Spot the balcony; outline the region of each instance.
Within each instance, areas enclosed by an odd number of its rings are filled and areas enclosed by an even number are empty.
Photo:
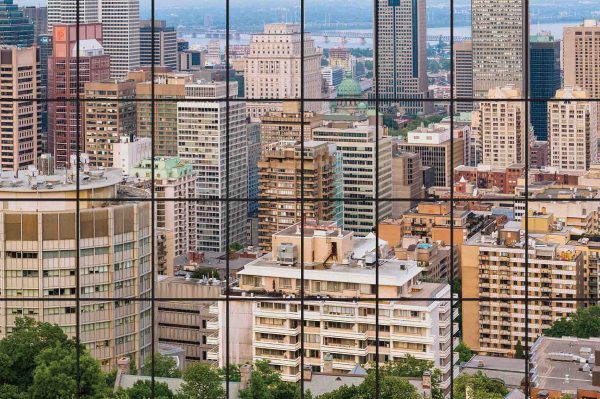
[[[217,318],[214,318],[207,321],[206,328],[209,330],[217,330],[219,329],[219,325],[218,320]]]
[[[211,304],[209,307],[208,313],[212,315],[218,315],[219,313],[219,309],[218,304],[214,303],[216,304]]]
[[[207,344],[210,345],[218,345],[219,343],[219,339],[218,332],[216,332],[208,336],[207,337]]]
[[[345,345],[321,345],[322,352],[335,353],[351,355],[360,356],[367,356],[368,351],[367,347],[363,348],[359,348],[355,346]]]

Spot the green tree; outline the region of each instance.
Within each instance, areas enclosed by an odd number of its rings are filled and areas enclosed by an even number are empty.
[[[134,383],[133,387],[119,391],[120,397],[131,399],[168,399],[175,398],[175,396],[166,383],[155,381],[154,386],[154,397],[152,390],[152,381],[148,380],[143,381],[139,380]]]
[[[152,358],[144,367],[143,375],[151,376],[153,371],[153,364],[154,366],[154,376],[158,377],[181,378],[181,371],[178,369],[176,361],[173,357],[169,356],[165,356],[159,353],[155,353],[153,361]]]
[[[520,340],[518,340],[516,345],[515,352],[515,358],[520,359],[525,359],[526,357],[525,355],[523,346]]]
[[[184,380],[179,393],[187,399],[225,399],[225,393],[219,371],[207,364],[197,362],[188,366],[183,373],[183,380]]]
[[[233,242],[235,243],[230,244],[229,249],[230,252],[235,252],[239,251],[245,247],[241,244],[237,242]]]
[[[508,394],[509,390],[500,380],[492,379],[490,378],[480,371],[475,374],[462,374],[455,378],[453,384],[453,398],[458,399],[465,399],[467,386],[473,390],[474,399],[503,399]]]
[[[228,380],[231,382],[240,382],[241,380],[240,369],[240,365],[236,364],[229,364],[229,371]],[[227,379],[226,367],[222,367],[220,371],[223,380]]]
[[[600,306],[594,305],[587,308],[581,308],[566,318],[562,318],[554,323],[552,327],[544,332],[544,335],[553,337],[572,336],[580,338],[600,337]]]
[[[219,278],[219,274],[218,270],[213,268],[207,267],[197,267],[191,274],[191,278],[200,279],[204,277],[211,278]]]
[[[46,323],[40,323],[31,318],[17,318],[15,321],[15,327],[11,334],[0,340],[0,385],[8,384],[17,386],[20,391],[25,391],[31,384],[33,380],[33,373],[36,365],[33,359],[46,348],[57,346],[61,346],[65,348],[75,348],[75,343],[66,336],[60,327]]]
[[[462,362],[467,362],[473,357],[474,353],[462,340],[456,348],[456,350],[459,355],[459,361]]]
[[[380,387],[380,399],[420,399],[420,396],[416,388],[406,378],[394,376],[385,376]]]
[[[77,392],[77,352],[73,346],[57,346],[43,349],[35,358],[36,367],[33,373],[33,382],[29,389],[30,394],[32,399],[57,399],[78,397],[83,398],[101,398],[109,392],[99,365],[98,361],[81,348],[79,362],[79,392]]]
[[[324,394],[319,396],[318,399],[354,399],[359,398],[361,391],[360,386],[352,386],[344,385],[339,388],[333,391]]]

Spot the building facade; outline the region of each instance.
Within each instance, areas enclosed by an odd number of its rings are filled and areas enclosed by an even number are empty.
[[[165,66],[175,70],[177,69],[177,33],[174,27],[168,26],[165,20],[154,20],[154,31],[152,30],[152,20],[142,20],[140,23],[140,66]],[[152,59],[152,46],[154,46],[154,62]],[[154,34],[154,45],[152,41],[152,34]]]

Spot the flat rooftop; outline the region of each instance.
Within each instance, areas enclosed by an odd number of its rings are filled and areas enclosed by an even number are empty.
[[[525,377],[526,367],[525,360],[521,359],[508,358],[488,356],[479,355],[475,355],[461,367],[461,373],[476,374],[479,370],[491,378],[502,380],[508,387],[520,387],[522,381]]]
[[[56,169],[54,174],[50,175],[40,175],[38,171],[23,170],[19,171],[17,176],[11,171],[6,171],[0,172],[0,192],[54,192],[77,191],[76,175],[71,169]],[[116,186],[122,182],[122,170],[119,168],[106,168],[102,169],[91,169],[89,172],[79,171],[79,189],[84,190],[97,189],[112,186]]]
[[[580,370],[580,360],[584,359],[590,363],[593,370],[594,357],[590,358],[590,354],[594,355],[596,351],[600,351],[600,338],[580,339],[573,337],[565,337],[557,338],[542,336],[536,342],[532,348],[532,382],[535,387],[544,390],[555,390],[576,394],[577,390],[587,390],[600,392],[600,386],[593,386],[591,372]],[[572,360],[556,360],[555,356],[549,355],[560,353],[562,358],[566,358],[570,355],[574,355]]]

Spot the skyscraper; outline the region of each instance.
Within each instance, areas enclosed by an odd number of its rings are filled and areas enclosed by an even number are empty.
[[[16,4],[13,4],[13,0],[0,0],[0,45],[23,47],[31,47],[34,43],[34,26],[30,21],[23,13]]]
[[[428,88],[426,46],[426,19],[425,0],[377,0],[379,23],[374,28],[374,36],[378,34],[378,74],[380,98],[385,99],[411,98],[416,100],[433,98],[433,94]],[[401,101],[399,103],[408,113],[415,114],[433,112],[433,102]]]
[[[83,97],[86,101],[82,104],[85,114],[84,134],[85,138],[85,148],[92,165],[106,167],[113,167],[113,144],[118,143],[123,136],[133,139],[137,132],[136,121],[135,82],[131,81],[110,81],[85,83]]]
[[[487,95],[488,101],[481,101],[478,113],[479,128],[482,145],[482,160],[483,164],[494,166],[506,167],[512,164],[525,162],[527,122],[525,118],[524,102],[510,101],[521,97],[521,91],[511,86],[500,88],[490,89]]]
[[[247,203],[243,201],[232,201],[227,208],[225,201],[218,201],[224,198],[247,198],[247,135],[245,103],[241,101],[231,102],[228,109],[223,97],[226,82],[199,82],[185,84],[186,101],[177,102],[177,151],[181,159],[191,163],[194,171],[198,176],[196,189],[197,206],[197,246],[199,251],[212,252],[223,252],[227,250],[227,222],[229,222],[229,243],[245,243],[245,226],[247,215]],[[230,81],[230,93],[237,93],[237,83]]]
[[[600,24],[595,20],[585,20],[581,25],[572,27],[565,27],[563,37],[563,57],[564,79],[564,86],[576,86],[586,91],[589,98],[597,99],[600,98],[600,62],[597,61],[600,54]],[[597,102],[598,106],[598,110],[600,110],[600,102]]]
[[[530,56],[529,60],[530,92],[531,98],[543,99],[545,98],[552,98],[561,85],[560,56],[560,41],[554,41],[554,37],[549,34],[542,34],[531,37],[529,46]],[[533,126],[534,132],[536,139],[545,141],[548,137],[547,102],[543,101],[535,101],[530,104],[531,113],[530,121]]]
[[[3,122],[0,126],[0,136],[1,140],[0,149],[0,166],[2,170],[10,170],[15,171],[26,168],[30,165],[35,165],[40,148],[41,134],[41,114],[38,102],[30,100],[39,97],[40,91],[38,84],[39,70],[39,53],[35,47],[25,48],[19,48],[13,46],[0,48],[0,68],[2,72],[0,79],[0,92],[1,98],[19,101],[0,101],[0,118]]]
[[[500,86],[512,85],[523,93],[524,72],[523,67],[525,31],[525,24],[529,22],[525,18],[525,0],[472,0],[472,38],[473,60],[473,89],[475,97],[485,97],[490,89]]]
[[[79,133],[79,150],[83,151],[85,147],[85,139],[84,129],[85,113],[80,105],[79,129],[76,101],[77,93],[83,94],[84,83],[101,81],[109,78],[109,56],[105,54],[102,44],[102,25],[96,24],[79,24],[79,43],[76,37],[77,26],[73,24],[56,24],[53,29],[53,47],[52,56],[48,58],[48,97],[59,101],[52,101],[48,103],[48,150],[54,154],[58,166],[66,166],[70,161],[70,155],[75,153],[78,148],[77,139]],[[79,83],[77,79],[77,47],[79,47]]]
[[[456,98],[462,98],[466,99],[473,98],[473,60],[472,41],[465,41],[454,43],[454,94]],[[473,103],[468,101],[456,102],[455,107],[455,112],[470,112],[473,108]]]
[[[142,20],[140,23],[140,66],[150,66],[153,64],[156,66],[164,66],[169,67],[174,70],[177,68],[177,33],[174,27],[167,25],[165,20],[154,20],[154,63],[152,60],[152,20]]]
[[[48,33],[52,34],[53,26],[57,24],[73,24],[77,23],[77,3],[79,3],[79,23],[82,24],[95,23],[99,22],[99,0],[48,0],[47,21]]]
[[[321,70],[321,54],[314,45],[314,41],[308,34],[304,34],[304,54],[300,53],[301,30],[299,24],[274,23],[265,25],[263,33],[253,34],[250,45],[250,52],[245,62],[245,96],[250,99],[298,99],[301,95],[301,79],[303,79],[304,91],[304,98],[309,99],[321,98],[322,83]],[[273,102],[263,103],[250,101],[247,105],[248,115],[256,119],[263,115],[269,110],[279,110],[281,103]],[[305,111],[320,110],[321,104],[312,102],[305,105]],[[304,63],[304,76],[301,78],[301,57]]]
[[[139,8],[139,0],[100,0],[100,11],[99,20],[102,24],[104,37],[103,44],[105,51],[110,57],[110,75],[111,79],[119,79],[124,78],[129,71],[136,69],[140,66],[140,31]]]
[[[548,130],[550,165],[561,169],[572,170],[588,170],[591,163],[595,163],[597,159],[598,147],[597,117],[597,105],[591,101],[584,101],[588,97],[586,92],[578,88],[567,86],[563,89],[558,90],[553,100],[548,102]]]
[[[48,33],[48,7],[32,6],[28,6],[22,8],[23,13],[29,20],[34,26],[34,37],[37,39],[39,35],[44,35]]]

